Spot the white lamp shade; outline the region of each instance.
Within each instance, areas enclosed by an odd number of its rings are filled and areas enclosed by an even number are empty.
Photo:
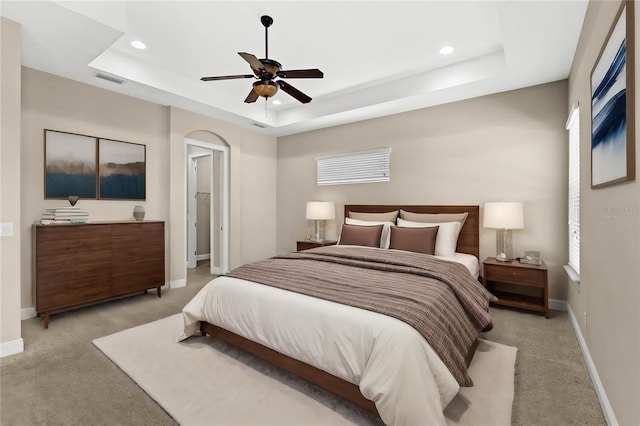
[[[331,220],[335,219],[335,204],[331,202],[309,201],[311,202],[307,202],[306,211],[306,219],[317,220]]]
[[[485,228],[506,229],[523,229],[523,207],[521,202],[489,202],[484,204],[484,220],[483,225]]]

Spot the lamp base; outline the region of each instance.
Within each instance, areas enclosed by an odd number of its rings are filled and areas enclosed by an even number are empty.
[[[510,262],[511,260],[510,258],[509,260],[505,254],[506,253],[500,253],[496,255],[496,260],[499,262]]]
[[[512,231],[509,229],[498,229],[496,233],[497,251],[496,260],[502,262],[509,262],[513,260],[512,247]]]
[[[325,240],[325,233],[324,220],[315,220],[315,234],[313,238],[312,239],[313,242],[323,243]]]

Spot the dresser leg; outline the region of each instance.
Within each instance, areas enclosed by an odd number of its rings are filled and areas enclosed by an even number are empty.
[[[48,329],[49,323],[49,314],[47,311],[44,315],[44,328],[47,329]]]
[[[161,298],[161,287],[157,287],[157,293],[159,298]]]

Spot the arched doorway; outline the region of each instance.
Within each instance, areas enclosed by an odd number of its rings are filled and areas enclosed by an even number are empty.
[[[185,193],[187,194],[186,212],[186,268],[195,267],[197,260],[209,257],[211,274],[221,274],[229,271],[229,239],[228,235],[229,197],[229,146],[222,138],[210,132],[199,131],[190,133],[185,139],[186,165],[187,176]],[[202,240],[208,242],[208,254],[203,248]],[[200,174],[197,170],[200,162]],[[206,173],[201,173],[204,168]]]

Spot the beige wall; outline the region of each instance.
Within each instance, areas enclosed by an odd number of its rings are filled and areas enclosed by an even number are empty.
[[[335,238],[342,220],[343,204],[476,204],[482,206],[487,201],[524,201],[525,229],[514,231],[514,254],[519,255],[525,250],[539,250],[550,268],[550,298],[565,300],[566,283],[562,266],[566,261],[566,226],[567,136],[564,128],[567,106],[567,82],[552,83],[351,124],[280,138],[278,142],[278,252],[294,251],[296,240],[306,237],[313,224],[305,220],[305,202],[309,200],[336,201],[337,220],[327,223],[327,238]],[[316,156],[391,146],[390,182],[352,185],[316,186]],[[495,230],[480,228],[480,259],[494,255],[496,246]]]
[[[568,300],[578,322],[601,381],[618,423],[622,425],[640,425],[640,297],[640,184],[638,180],[593,190],[590,186],[590,145],[591,141],[590,74],[620,5],[618,1],[590,1],[570,76],[568,103],[580,102],[581,178],[581,284],[579,292],[573,285],[569,285]],[[636,138],[636,170],[640,172],[638,136],[640,87],[638,79],[640,64],[638,33],[640,18],[640,4],[636,4],[635,16],[636,28],[635,66],[636,70],[635,112]]]
[[[31,288],[31,223],[38,220],[43,209],[64,204],[61,200],[45,200],[43,188],[43,128],[104,137],[145,144],[147,148],[147,198],[144,202],[132,201],[80,200],[77,205],[89,212],[90,220],[131,220],[134,205],[144,204],[146,212],[145,219],[164,220],[166,236],[167,281],[178,284],[184,283],[186,268],[185,258],[186,242],[186,149],[184,138],[188,135],[219,135],[212,138],[219,144],[222,139],[231,147],[230,236],[231,245],[230,264],[234,266],[273,255],[275,251],[276,138],[241,129],[234,125],[179,109],[155,104],[27,68],[22,68],[22,131],[20,161],[22,165],[20,178],[22,207],[21,216],[22,226],[16,230],[22,242],[21,259],[21,307],[26,308],[34,306]],[[193,138],[206,141],[206,136]]]
[[[20,145],[20,110],[21,96],[20,92],[21,46],[21,26],[17,23],[0,17],[0,97],[1,101],[0,114],[0,223],[13,223],[15,235],[0,237],[0,342],[3,354],[22,351],[20,315],[21,262],[20,239],[21,218]]]

